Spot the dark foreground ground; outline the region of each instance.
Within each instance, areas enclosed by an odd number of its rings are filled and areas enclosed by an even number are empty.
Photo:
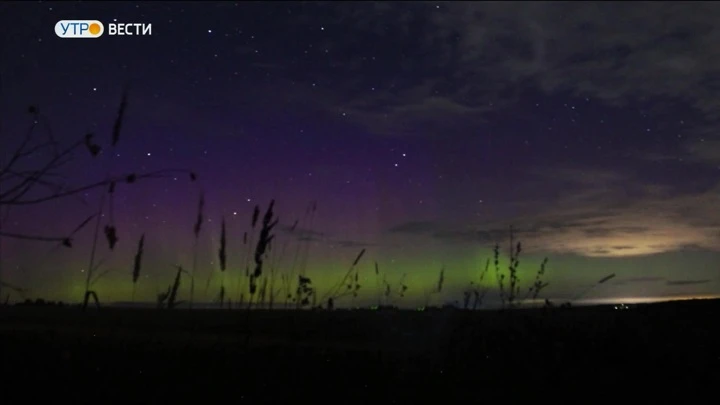
[[[83,313],[74,308],[32,307],[0,307],[0,403],[31,402],[36,395],[51,395],[54,402],[95,403],[214,403],[227,401],[249,403],[438,403],[483,403],[498,400],[508,404],[530,399],[544,403],[559,403],[561,398],[576,403],[602,401],[624,402],[631,398],[683,402],[708,392],[714,403],[720,391],[720,335],[717,329],[720,301],[697,301],[641,306],[622,311],[611,308],[583,308],[503,312],[427,311],[381,311],[327,312],[253,311],[248,319],[244,311],[170,311],[105,309]]]

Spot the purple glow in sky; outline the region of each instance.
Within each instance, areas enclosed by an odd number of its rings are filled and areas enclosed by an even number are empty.
[[[528,283],[544,257],[549,257],[547,298],[568,299],[611,272],[618,276],[592,293],[594,298],[628,297],[705,296],[718,293],[720,143],[717,138],[718,100],[714,85],[720,72],[718,4],[523,3],[523,7],[505,3],[436,2],[410,3],[212,3],[75,3],[11,2],[0,5],[0,43],[0,168],[7,162],[33,120],[26,107],[36,104],[58,142],[68,145],[92,131],[106,151],[96,160],[82,153],[62,171],[68,185],[101,179],[108,173],[144,172],[168,168],[192,169],[199,177],[193,184],[183,175],[119,186],[114,204],[119,243],[111,253],[103,243],[99,254],[108,273],[96,285],[105,300],[127,300],[132,259],[139,235],[147,234],[147,268],[137,296],[149,301],[173,279],[173,264],[191,265],[193,244],[192,228],[199,192],[205,192],[207,225],[199,244],[201,284],[216,270],[221,218],[228,222],[231,278],[243,273],[245,248],[240,245],[253,208],[275,199],[281,224],[278,239],[289,252],[277,267],[293,266],[298,244],[307,250],[307,273],[322,290],[338,280],[362,247],[368,250],[360,269],[366,287],[357,299],[371,303],[376,296],[373,261],[394,281],[407,274],[408,302],[422,302],[445,266],[447,288],[437,300],[454,302],[479,274],[496,241],[507,246],[507,229],[512,224],[524,246],[521,278]],[[73,249],[7,237],[0,238],[3,282],[28,288],[33,296],[70,300],[80,299],[92,235],[91,226],[76,235]],[[64,236],[95,210],[101,189],[32,207],[0,206],[3,233]],[[152,36],[103,36],[97,39],[61,39],[54,34],[54,23],[67,18],[152,24]],[[108,144],[124,85],[130,85],[126,118],[117,149]],[[314,200],[319,208],[312,221],[303,214]],[[304,235],[286,232],[297,219]],[[29,167],[48,156],[29,157]]]

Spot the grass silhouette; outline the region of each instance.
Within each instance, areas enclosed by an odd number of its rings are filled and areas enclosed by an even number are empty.
[[[195,282],[197,266],[198,245],[200,234],[204,220],[204,208],[205,204],[204,193],[201,192],[199,198],[195,224],[193,228],[193,260],[191,274],[191,279],[189,304],[191,309],[194,302]]]
[[[369,252],[362,248],[343,277],[320,296],[310,277],[306,274],[310,247],[313,237],[313,224],[317,214],[317,203],[313,201],[306,207],[302,220],[296,220],[283,235],[284,240],[278,241],[275,231],[279,221],[275,213],[273,199],[262,216],[260,206],[254,206],[249,227],[243,234],[241,250],[244,254],[244,266],[236,266],[240,271],[234,296],[228,293],[225,280],[228,252],[235,249],[230,243],[225,218],[221,219],[220,246],[217,253],[220,275],[220,282],[217,300],[221,309],[234,300],[236,308],[273,308],[278,296],[284,299],[284,308],[302,309],[319,307],[334,308],[344,297],[352,297],[350,307],[364,290],[370,295],[377,295],[377,305],[391,306],[399,304],[409,289],[405,273],[394,283],[388,282],[388,274],[381,272],[378,262],[374,261],[375,291],[361,288],[360,260]],[[111,166],[106,167],[107,175],[101,180],[72,188],[52,183],[53,176],[68,163],[67,157],[84,149],[94,159],[105,152],[93,134],[87,134],[68,147],[63,148],[57,142],[47,119],[40,114],[38,106],[27,109],[33,123],[12,157],[0,170],[0,210],[9,207],[41,204],[96,189],[100,191],[97,211],[91,214],[66,236],[8,234],[0,229],[0,236],[51,243],[68,248],[73,248],[73,237],[92,223],[93,233],[81,307],[86,308],[92,299],[99,308],[99,293],[93,288],[97,281],[113,270],[103,268],[107,258],[97,258],[101,233],[111,254],[121,242],[120,233],[115,222],[115,199],[122,186],[132,185],[142,180],[160,178],[180,172],[187,174],[193,183],[198,176],[190,170],[163,170],[154,172],[113,175]],[[501,271],[499,264],[499,244],[495,245],[493,257],[498,291],[503,307],[514,308],[527,299],[536,300],[548,283],[544,281],[547,259],[542,262],[532,285],[527,288],[525,298],[520,299],[519,259],[522,248],[520,242],[515,241],[514,230],[510,227],[509,263],[506,271]],[[189,278],[188,308],[192,308],[196,300],[196,283],[198,279],[198,247],[206,217],[204,192],[200,190],[193,228],[193,260],[188,272],[178,265],[173,284],[157,296],[158,307],[175,308],[179,305],[178,292],[182,277]],[[463,309],[480,309],[489,290],[484,281],[490,264],[488,259],[478,281],[470,280],[469,287],[462,292]],[[110,152],[127,136],[122,132],[129,107],[129,90],[124,88],[109,138]],[[49,150],[49,160],[32,176],[17,174],[17,165],[27,156],[40,150]],[[139,238],[132,268],[132,291],[131,302],[135,301],[145,247],[145,233]],[[426,293],[426,307],[430,306],[430,296],[442,294],[446,269],[442,267],[436,287]],[[30,196],[29,191],[36,188],[50,191],[43,196]],[[46,136],[39,141],[29,135],[42,129]],[[215,270],[210,268],[205,291],[206,296]],[[290,264],[285,261],[287,252],[292,252]],[[111,153],[110,166],[115,159],[115,153]]]
[[[103,149],[95,140],[95,135],[91,133],[86,134],[67,146],[60,145],[57,141],[48,119],[42,115],[38,106],[31,105],[26,111],[30,116],[31,124],[8,160],[0,165],[0,238],[8,238],[51,243],[67,248],[73,248],[73,237],[94,220],[94,230],[82,301],[84,309],[91,298],[99,306],[98,293],[90,288],[105,272],[98,277],[94,273],[100,269],[105,259],[97,260],[97,252],[103,214],[107,204],[108,214],[108,221],[102,229],[110,250],[114,249],[119,240],[118,231],[114,222],[114,198],[118,185],[130,185],[145,180],[173,177],[178,173],[188,174],[193,182],[198,178],[191,170],[179,169],[166,169],[150,172],[133,172],[120,175],[112,175],[109,167],[107,175],[102,179],[82,184],[69,186],[59,182],[60,175],[83,149],[92,158],[96,158],[103,154]],[[8,220],[10,208],[38,206],[97,190],[101,191],[97,212],[92,214],[66,235],[54,236],[4,232],[3,224]],[[110,139],[110,149],[114,148],[119,142],[128,104],[128,91],[126,87],[122,95],[116,118],[113,123]],[[44,161],[38,163],[29,158],[47,155]],[[40,136],[34,136],[38,131],[42,132]]]
[[[133,285],[132,296],[132,302],[134,302],[137,288],[137,283],[139,279],[142,266],[142,259],[144,248],[145,234],[142,235],[138,243],[137,251],[134,258],[134,262],[132,274],[132,281]]]
[[[241,241],[234,240],[223,215],[220,222],[220,245],[216,253],[220,272],[218,306],[246,311],[188,311],[196,301],[195,280],[199,277],[198,248],[206,218],[204,194],[200,191],[193,229],[193,257],[190,271],[176,264],[166,289],[156,295],[156,310],[104,308],[100,315],[74,315],[80,311],[61,310],[56,303],[37,300],[0,311],[0,345],[12,345],[18,352],[3,357],[3,366],[22,370],[30,359],[56,365],[45,341],[47,326],[38,333],[36,325],[53,325],[58,343],[90,365],[92,358],[103,358],[102,369],[118,370],[114,381],[129,382],[142,363],[144,379],[153,379],[152,388],[170,393],[183,380],[192,388],[202,381],[208,384],[243,382],[246,398],[268,399],[268,381],[282,381],[283,386],[271,398],[297,400],[297,393],[309,389],[314,380],[324,381],[314,389],[343,388],[348,402],[371,391],[375,398],[396,396],[419,401],[427,398],[411,395],[418,385],[447,384],[444,400],[463,400],[462,392],[480,380],[506,393],[522,384],[512,374],[526,369],[537,374],[523,387],[535,393],[544,383],[577,382],[582,363],[608,371],[616,362],[640,357],[664,372],[691,367],[686,358],[702,363],[712,349],[706,338],[712,335],[690,328],[677,339],[691,339],[680,355],[658,362],[651,352],[642,348],[655,344],[650,333],[668,333],[668,315],[677,322],[689,322],[694,313],[684,310],[634,310],[609,313],[601,309],[533,309],[523,304],[539,299],[549,285],[545,280],[549,259],[542,259],[532,279],[520,279],[522,245],[510,227],[507,258],[501,257],[500,240],[462,292],[462,311],[334,311],[350,296],[352,308],[361,294],[380,307],[400,307],[410,287],[405,273],[395,277],[373,258],[373,250],[361,249],[337,282],[320,295],[307,269],[316,204],[311,202],[303,217],[281,233],[273,199],[265,209],[255,205]],[[73,249],[73,237],[93,223],[94,237],[82,305],[84,309],[92,300],[99,308],[100,302],[94,284],[113,269],[103,267],[107,259],[95,257],[102,230],[110,252],[123,241],[112,217],[103,225],[102,212],[114,212],[113,199],[120,185],[130,185],[142,179],[163,178],[165,172],[113,176],[75,189],[101,190],[99,209],[64,236],[0,234]],[[132,302],[145,267],[144,259],[153,253],[152,243],[146,247],[146,233],[140,234],[131,267]],[[431,307],[430,296],[446,296],[453,269],[442,266],[436,282],[426,294],[426,307]],[[481,311],[491,290],[496,291],[506,312]],[[91,155],[103,153],[90,136],[80,143]],[[26,336],[32,336],[33,346],[21,340],[17,322],[28,322]],[[235,268],[239,272],[234,294],[225,284]],[[2,281],[0,287],[25,296],[28,291]],[[28,199],[26,194],[17,201],[41,204],[54,199]],[[581,296],[616,276],[612,273],[591,286]],[[112,134],[111,145],[121,141],[119,124]],[[706,328],[707,317],[694,319],[698,329]],[[283,310],[273,311],[277,296],[284,300]],[[362,269],[369,257],[374,275]],[[488,278],[492,267],[496,275],[495,288]],[[375,289],[361,287],[374,277]],[[47,370],[35,370],[42,375],[58,376]],[[55,191],[56,199],[68,196],[64,191]],[[180,289],[189,284],[189,295]],[[210,371],[193,373],[188,368]],[[250,367],[237,367],[240,360]],[[701,365],[712,371],[710,362]],[[197,175],[187,172],[193,182]],[[101,374],[97,366],[90,371]]]

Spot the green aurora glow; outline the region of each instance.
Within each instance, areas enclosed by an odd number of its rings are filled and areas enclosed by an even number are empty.
[[[492,261],[493,249],[468,246],[453,246],[443,248],[427,249],[401,254],[383,247],[369,247],[358,265],[361,288],[357,300],[347,296],[338,302],[338,306],[375,304],[382,293],[374,269],[374,261],[378,262],[382,276],[395,286],[404,273],[408,290],[405,299],[394,298],[393,304],[411,307],[424,304],[427,292],[436,289],[441,267],[446,268],[443,293],[431,295],[431,304],[440,304],[450,301],[462,302],[462,293],[471,280],[477,283],[486,260],[490,258],[490,267],[482,284],[490,289],[485,300],[489,304],[497,303],[497,281]],[[619,274],[616,279],[591,290],[585,299],[615,297],[623,298],[634,297],[693,296],[712,295],[717,283],[709,282],[688,292],[688,286],[671,286],[659,279],[633,282],[646,275],[671,278],[674,268],[688,262],[684,254],[665,253],[650,256],[611,258],[591,258],[574,255],[551,255],[544,280],[550,283],[540,297],[556,300],[571,299],[609,273]],[[80,300],[83,294],[86,260],[70,259],[72,264],[50,272],[33,271],[33,266],[22,267],[23,271],[16,273],[15,284],[31,287],[29,296],[71,302]],[[145,257],[136,295],[137,301],[154,302],[157,293],[165,290],[172,281],[175,273],[174,265],[179,264],[190,271],[192,260],[191,248],[168,256],[172,250],[170,242],[159,242],[148,237],[146,242]],[[306,271],[320,297],[341,279],[361,248],[330,248],[324,243],[306,243],[309,249]],[[133,246],[126,244],[117,249],[96,273],[108,272],[93,285],[102,302],[129,301],[132,293],[131,281]],[[215,299],[219,293],[221,276],[215,256],[218,247],[211,241],[199,251],[196,290],[196,302],[206,302]],[[245,250],[240,246],[232,249],[232,238],[229,247],[228,268],[223,276],[229,299],[237,301],[239,280],[244,284],[241,290],[247,298],[246,283],[243,270]],[[533,280],[543,257],[536,254],[521,254],[519,273],[522,297]],[[690,279],[703,278],[703,266],[712,265],[714,254],[695,254],[697,265],[685,275]],[[284,235],[289,242],[283,262],[277,264],[278,283],[282,270],[291,268],[298,242]],[[55,252],[52,257],[58,264],[75,254],[69,250]],[[186,300],[189,293],[189,278],[184,276],[179,299]],[[501,255],[500,270],[506,273],[507,257]],[[278,253],[276,248],[265,263],[272,263]],[[159,260],[158,256],[175,258],[171,261]],[[208,277],[212,272],[212,280],[206,291]],[[265,267],[265,275],[269,275],[269,264]],[[275,303],[284,301],[279,296]],[[648,269],[641,273],[637,269]]]

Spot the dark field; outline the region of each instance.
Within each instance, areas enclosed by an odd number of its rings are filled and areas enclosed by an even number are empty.
[[[715,399],[720,376],[720,341],[716,326],[720,305],[717,301],[691,301],[633,307],[624,311],[605,307],[499,312],[439,311],[340,311],[328,312],[253,311],[248,319],[246,311],[167,311],[106,309],[84,313],[75,308],[33,307],[0,307],[0,364],[4,397],[19,395],[28,400],[42,391],[31,387],[66,387],[52,393],[56,400],[74,399],[76,403],[158,403],[221,399],[251,403],[324,402],[351,403],[426,403],[433,398],[452,403],[480,403],[495,398],[511,403],[528,398],[547,403],[564,396],[580,404],[609,394],[612,401],[626,399],[630,390],[646,401],[653,399],[687,398],[709,391]]]

